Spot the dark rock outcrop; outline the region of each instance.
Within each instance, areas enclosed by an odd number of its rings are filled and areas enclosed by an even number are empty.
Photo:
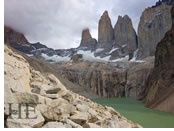
[[[99,21],[98,32],[98,41],[97,48],[102,48],[107,50],[112,48],[113,44],[114,36],[114,31],[112,26],[110,17],[109,16],[107,11],[105,11],[101,17]]]
[[[72,58],[72,62],[75,63],[80,62],[80,61],[83,57],[83,55],[81,54],[75,54],[77,55],[73,55]]]
[[[29,44],[28,40],[25,38],[24,34],[18,32],[9,27],[5,26],[4,27],[4,43],[14,43],[15,42],[21,44]]]
[[[36,49],[48,48],[48,47],[44,45],[39,42],[38,43],[32,44],[31,45]]]
[[[94,50],[95,47],[97,43],[96,39],[93,39],[91,36],[89,29],[84,29],[82,32],[82,37],[81,42],[79,48],[80,49],[90,50]]]
[[[47,55],[48,56],[58,55],[63,57],[64,56],[69,56],[76,52],[76,49],[67,49],[55,50],[44,45],[39,42],[35,43],[29,43],[28,41],[22,33],[19,33],[9,27],[5,26],[4,29],[4,40],[5,44],[7,44],[14,48],[15,49],[20,51],[26,54],[33,55],[38,58],[41,58],[41,54],[43,53]]]
[[[154,8],[147,8],[143,13],[140,19],[140,22],[138,28],[138,47],[139,45],[138,59],[141,59],[150,56],[154,56],[155,54],[156,45],[161,41],[165,34],[170,28],[171,30],[172,22],[170,10],[171,10],[171,5],[165,4],[166,3],[162,3],[161,5]]]
[[[146,96],[145,102],[147,106],[148,107],[156,109],[161,111],[172,112],[174,113],[174,68],[174,20],[173,22],[173,26],[171,30],[167,32],[165,36],[158,44],[156,49],[155,58],[155,67],[153,71],[149,77],[146,84],[146,92],[144,93]],[[174,15],[174,6],[171,11],[172,16],[172,20],[174,18],[173,13]]]
[[[157,1],[155,6],[152,6],[152,8],[158,7],[159,6],[163,4],[164,3],[168,5],[172,5],[174,2],[174,0],[159,0],[158,3]]]
[[[26,54],[30,54],[30,53],[33,49],[28,41],[25,37],[24,34],[18,32],[9,27],[5,26],[4,27],[4,43],[7,44],[8,44],[14,48],[21,51],[21,52],[25,52]]]

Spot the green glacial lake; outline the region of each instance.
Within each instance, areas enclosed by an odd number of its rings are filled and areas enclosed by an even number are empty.
[[[92,101],[93,101],[100,104],[104,106],[110,106],[116,109],[121,115],[126,117],[128,119],[134,122],[134,123],[138,123],[145,128],[174,128],[174,114],[172,113],[161,112],[156,110],[151,109],[144,107],[144,103],[143,105],[140,101],[138,101],[134,98],[99,98],[97,99],[92,99]]]

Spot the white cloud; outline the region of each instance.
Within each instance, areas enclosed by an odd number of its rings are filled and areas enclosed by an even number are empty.
[[[80,44],[81,34],[82,29],[88,27],[90,28],[92,36],[97,38],[98,32],[97,33],[98,27],[98,21],[104,10],[108,10],[111,17],[112,22],[113,26],[115,25],[118,15],[122,15],[127,14],[133,19],[134,25],[137,28],[138,20],[141,14],[145,7],[153,5],[157,0],[148,0],[144,1],[136,0],[125,0],[127,1],[119,0],[5,0],[5,6],[4,10],[5,16],[4,15],[5,24],[19,31],[24,33],[30,42],[36,42],[38,41],[45,44],[49,47],[56,48],[67,48],[76,47]]]

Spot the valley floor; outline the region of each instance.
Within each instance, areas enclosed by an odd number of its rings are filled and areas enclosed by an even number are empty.
[[[120,114],[124,116],[128,119],[134,122],[139,124],[145,128],[174,128],[174,115],[173,113],[161,112],[156,110],[150,109],[145,107],[144,104],[139,101],[138,102],[135,98],[129,97],[131,98],[102,98],[94,99],[92,100],[104,106],[110,106],[116,109]]]

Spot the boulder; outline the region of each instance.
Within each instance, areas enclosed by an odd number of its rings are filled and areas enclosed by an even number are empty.
[[[44,96],[52,99],[56,99],[60,98],[59,94],[47,94]]]
[[[82,126],[74,122],[69,119],[66,119],[65,122],[66,123],[72,126],[72,128],[82,128]]]
[[[89,122],[92,123],[96,122],[99,118],[100,119],[97,113],[94,109],[90,108],[89,108],[88,112],[89,114]]]
[[[83,55],[81,54],[76,54],[72,56],[72,61],[73,63],[77,63],[81,61],[82,61]]]
[[[30,93],[26,93],[28,92],[24,93],[16,93],[12,94],[15,96],[13,97],[14,103],[23,103],[28,104],[26,103],[31,104],[37,104],[39,99],[37,95]]]
[[[87,123],[82,126],[85,128],[101,128],[101,127],[93,123]]]
[[[113,117],[112,119],[106,120],[99,120],[95,122],[97,125],[103,128],[120,128],[119,125],[119,121],[118,117]]]
[[[120,128],[119,123],[119,121],[118,117],[116,117],[112,119],[107,122],[107,124],[109,127],[110,128]]]
[[[49,122],[45,124],[42,128],[65,128],[65,125],[63,123],[59,122]]]
[[[38,110],[40,110],[42,115],[47,119],[45,120],[50,120],[59,121],[65,119],[66,119],[71,115],[69,114],[75,110],[75,107],[72,105],[68,103],[69,102],[61,98],[59,98],[57,99],[52,100],[52,102],[47,105],[43,104],[38,105]]]
[[[56,94],[58,93],[60,95],[65,95],[67,91],[66,90],[66,89],[62,83],[56,78],[55,77],[55,76],[48,74],[47,76],[50,81],[45,80],[44,82],[42,81],[43,82],[38,81],[34,81],[30,83],[31,87],[33,87],[32,93],[33,92],[43,95],[50,94]]]
[[[133,126],[125,120],[123,120],[118,122],[119,126],[119,128],[131,128]]]
[[[76,123],[80,125],[82,125],[88,121],[89,114],[86,112],[81,112],[79,113],[74,115],[70,117],[71,120]]]
[[[87,105],[83,104],[77,104],[76,107],[78,111],[83,112],[87,112],[89,107]]]

